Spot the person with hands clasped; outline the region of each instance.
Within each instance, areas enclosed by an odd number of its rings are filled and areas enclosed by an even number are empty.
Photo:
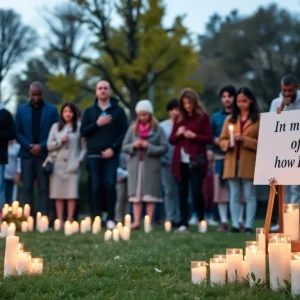
[[[259,127],[259,109],[255,98],[253,94],[248,88],[245,87],[238,90],[233,103],[232,114],[226,118],[222,131],[220,139],[220,148],[226,153],[224,165],[223,178],[228,180],[230,195],[230,210],[232,222],[232,227],[231,232],[235,233],[240,232],[239,226],[240,204],[242,193],[246,202],[246,214],[245,233],[251,233],[256,211],[256,192],[253,184]]]
[[[128,167],[128,192],[129,202],[133,202],[133,211],[134,221],[131,228],[134,230],[140,228],[141,215],[142,211],[142,203],[146,202],[146,212],[152,222],[155,209],[155,203],[162,202],[161,191],[161,158],[168,150],[168,145],[166,137],[163,130],[159,125],[153,114],[153,108],[151,102],[147,100],[140,100],[137,104],[135,109],[137,114],[136,122],[129,128],[123,142],[123,151],[129,154]]]
[[[208,114],[206,113],[197,93],[191,89],[187,88],[182,91],[179,100],[179,117],[175,120],[172,132],[170,138],[170,143],[175,145],[172,166],[173,173],[179,182],[180,198],[180,210],[181,218],[180,225],[176,232],[181,233],[188,232],[189,206],[188,200],[189,182],[191,182],[192,190],[194,201],[194,205],[197,212],[199,221],[204,220],[204,212],[205,208],[202,190],[203,181],[206,175],[207,168],[206,145],[212,142],[212,132],[210,120]]]
[[[83,115],[81,127],[81,135],[86,138],[87,144],[87,167],[90,174],[91,200],[91,212],[93,217],[100,216],[105,207],[108,212],[108,217],[106,226],[109,230],[115,228],[115,220],[116,186],[117,169],[118,165],[118,159],[123,139],[127,129],[127,118],[124,109],[118,105],[118,101],[110,97],[112,93],[109,82],[102,80],[97,83],[96,90],[96,94],[97,98],[94,104],[86,109]]]
[[[67,220],[71,222],[73,221],[76,205],[76,201],[78,198],[78,188],[80,176],[80,165],[84,158],[86,151],[85,140],[80,135],[80,125],[77,120],[77,110],[74,104],[69,102],[63,105],[61,111],[61,120],[53,125],[50,132],[47,143],[47,147],[49,152],[48,157],[50,156],[54,166],[53,168],[53,172],[50,177],[50,198],[55,200],[56,212],[58,218],[63,225],[64,207],[64,201],[67,201]]]

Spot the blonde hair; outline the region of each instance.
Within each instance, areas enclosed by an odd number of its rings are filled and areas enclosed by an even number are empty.
[[[151,124],[151,128],[156,130],[158,128],[159,124],[159,123],[155,117],[153,117],[155,116],[149,113],[150,118],[149,123]],[[132,126],[132,129],[136,137],[137,135],[138,137],[138,125],[139,121],[138,116]]]

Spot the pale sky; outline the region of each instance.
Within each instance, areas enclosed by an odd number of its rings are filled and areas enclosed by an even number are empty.
[[[204,34],[205,26],[210,16],[216,12],[223,16],[227,14],[234,9],[238,9],[240,15],[248,15],[252,13],[260,6],[265,6],[275,2],[281,8],[285,8],[296,14],[300,13],[300,0],[234,0],[165,0],[167,13],[164,21],[166,25],[170,25],[176,15],[186,14],[185,24],[189,29],[195,39],[198,34]],[[59,4],[64,2],[64,0],[0,0],[0,8],[11,8],[18,12],[23,17],[23,22],[29,24],[36,29],[41,36],[44,36],[46,31],[45,24],[41,16],[45,7],[51,8]],[[9,89],[9,80],[5,80],[4,86]],[[40,52],[38,48],[33,55],[39,55]],[[23,68],[25,64],[19,64],[18,69]],[[112,21],[118,24],[118,18]]]

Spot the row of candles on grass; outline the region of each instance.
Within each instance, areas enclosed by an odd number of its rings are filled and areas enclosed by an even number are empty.
[[[258,283],[265,283],[267,270],[266,265],[266,240],[263,228],[257,228],[257,241],[246,241],[245,255],[243,258],[243,249],[226,249],[226,255],[216,255],[210,259],[209,269],[210,281],[211,285],[218,284],[223,286],[226,282],[231,283],[248,279],[251,287]],[[286,282],[291,283],[292,295],[300,294],[300,253],[291,253],[291,239],[290,235],[280,234],[269,234],[268,239],[269,280],[271,289],[277,291],[286,287]],[[192,261],[191,266],[192,283],[201,283],[205,281],[207,277],[207,263],[204,261]]]
[[[17,201],[13,201],[12,203],[12,207],[7,204],[6,203],[2,209],[2,218],[5,218],[8,213],[11,212],[12,212],[12,214],[18,218],[23,217],[21,216],[28,217],[30,216],[31,209],[29,204],[25,204],[23,208],[19,206],[19,202]]]
[[[24,244],[19,242],[19,236],[7,236],[6,239],[5,251],[4,266],[4,277],[15,275],[30,274],[41,274],[43,271],[43,258],[32,258],[31,253],[29,252],[24,252]]]

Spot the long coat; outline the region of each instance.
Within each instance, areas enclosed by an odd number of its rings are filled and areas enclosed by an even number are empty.
[[[58,131],[58,123],[55,123],[52,127],[49,135],[47,145],[49,153],[48,157],[52,158],[54,162],[54,168],[53,173],[50,177],[50,198],[55,199],[74,199],[78,198],[78,187],[80,175],[80,162],[83,160],[86,153],[86,148],[85,139],[80,136],[80,125],[78,122],[77,131],[75,132],[71,131],[71,129],[66,126],[60,131]],[[62,144],[61,138],[67,134],[69,138],[67,142]]]
[[[158,125],[155,129],[151,129],[147,139],[148,144],[148,148],[145,150],[143,158],[144,164],[143,173],[143,194],[149,195],[157,198],[161,198],[161,156],[167,152],[168,148],[168,142],[166,137],[162,129]],[[140,137],[135,134],[133,124],[128,130],[124,139],[122,148],[125,153],[129,154],[128,167],[128,197],[135,196],[137,188],[138,176],[138,167],[140,160],[139,150],[135,149],[133,145]]]
[[[253,180],[254,176],[256,155],[257,148],[257,144],[259,129],[259,120],[254,123],[250,120],[247,121],[243,128],[243,131],[241,132],[240,122],[240,118],[238,118],[236,123],[231,123],[230,120],[231,116],[228,116],[225,121],[220,138],[220,148],[226,153],[224,165],[223,178],[226,179],[240,178]],[[238,164],[237,177],[236,175],[237,153],[237,146],[232,149],[229,148],[230,135],[229,130],[229,125],[234,125],[234,133],[240,133],[243,137],[243,142],[240,143],[239,166]]]

